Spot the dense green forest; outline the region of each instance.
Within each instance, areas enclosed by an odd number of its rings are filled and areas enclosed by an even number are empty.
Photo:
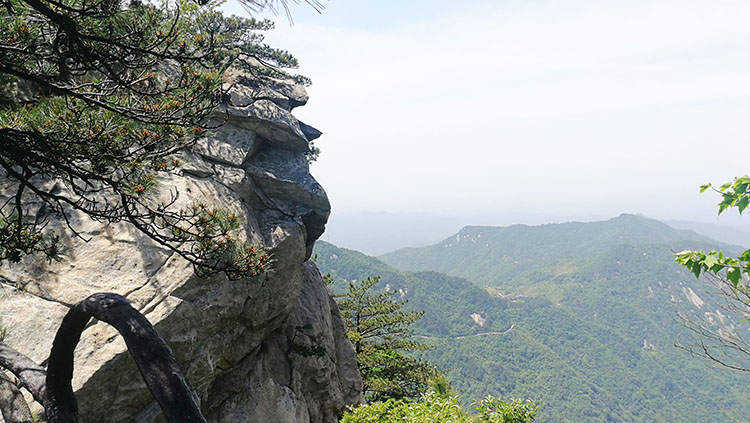
[[[431,248],[402,250],[382,257],[405,268],[436,269],[453,273],[456,277],[430,271],[414,272],[399,270],[374,257],[321,242],[316,243],[317,261],[321,271],[334,277],[333,291],[341,289],[344,281],[381,275],[381,289],[397,290],[411,310],[425,310],[423,318],[415,324],[416,335],[434,347],[425,353],[427,360],[446,370],[465,404],[489,394],[504,398],[525,397],[543,405],[537,420],[543,422],[741,422],[750,411],[747,396],[750,391],[750,378],[714,367],[673,346],[676,340],[691,342],[675,312],[713,316],[727,326],[738,325],[709,302],[708,287],[674,262],[673,252],[686,248],[734,250],[689,231],[677,231],[659,222],[632,215],[625,215],[605,222],[499,228],[467,228]]]

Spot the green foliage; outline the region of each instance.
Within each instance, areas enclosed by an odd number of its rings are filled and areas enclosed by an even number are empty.
[[[376,402],[356,408],[342,418],[341,423],[430,423],[434,422],[467,423],[474,423],[474,419],[463,410],[455,397],[443,397],[427,392],[418,402],[406,400],[391,399],[384,402]]]
[[[433,247],[403,250],[405,259],[389,253],[388,259],[416,269],[449,268],[453,276],[427,271],[409,272],[397,269],[376,258],[318,241],[315,247],[320,271],[332,274],[334,289],[345,286],[347,281],[381,274],[393,290],[406,291],[406,310],[426,310],[421,320],[414,323],[415,336],[432,347],[424,352],[426,359],[447,373],[464,404],[489,395],[502,398],[532,398],[545,406],[537,413],[537,420],[567,423],[589,422],[647,422],[744,421],[750,410],[744,395],[750,387],[747,377],[713,370],[698,360],[690,360],[672,343],[685,329],[675,317],[676,312],[702,314],[713,310],[701,284],[686,270],[674,265],[672,252],[694,247],[737,254],[729,247],[688,231],[677,231],[660,222],[628,215],[604,222],[497,228],[469,228],[461,231],[462,243],[455,244],[456,235]],[[688,287],[706,302],[700,310],[688,298]],[[481,327],[469,317],[475,313],[487,320]],[[738,324],[732,317],[726,324]]]
[[[685,250],[676,254],[675,261],[688,269],[697,277],[707,272],[717,276],[723,276],[733,284],[735,288],[747,290],[746,283],[741,282],[742,276],[750,277],[750,250],[746,250],[738,257],[725,256],[722,251],[708,251],[710,252]],[[745,175],[723,185],[715,191],[722,195],[722,200],[719,204],[718,214],[720,215],[729,208],[736,208],[741,215],[747,208],[750,203],[750,176]],[[700,187],[701,194],[713,186],[709,183]]]
[[[458,392],[454,389],[450,380],[443,372],[439,372],[435,368],[435,373],[427,382],[429,387],[429,391],[434,393],[436,395],[443,397],[448,397],[457,396]]]
[[[372,401],[379,401],[389,399],[413,398],[425,391],[431,370],[427,363],[408,354],[410,352],[424,350],[426,346],[412,338],[413,331],[410,326],[422,316],[423,312],[406,312],[401,309],[408,302],[394,300],[395,291],[373,292],[380,279],[376,277],[357,282],[349,282],[347,291],[339,294],[334,294],[348,329],[348,335],[354,345],[358,365],[363,379],[365,396]]]
[[[718,213],[719,215],[729,208],[736,207],[741,215],[745,211],[750,203],[750,192],[748,189],[750,186],[750,176],[746,175],[734,179],[734,181],[725,183],[716,191],[722,195],[722,201],[718,204],[719,208]],[[700,192],[702,193],[713,186],[710,183],[700,186]]]
[[[13,262],[18,262],[24,254],[30,254],[39,251],[44,251],[48,257],[54,258],[57,254],[56,248],[57,240],[57,236],[45,236],[30,225],[18,218],[16,212],[12,212],[6,216],[0,216],[0,240],[7,240],[4,242],[0,243],[0,262],[4,259]]]
[[[717,275],[724,271],[724,275],[737,289],[746,289],[746,284],[741,282],[742,275],[750,275],[750,250],[747,250],[738,257],[733,257],[725,256],[723,252],[714,250],[707,253],[703,251],[695,251],[685,250],[676,254],[675,262],[684,266],[694,274],[696,278],[707,272]]]
[[[479,411],[480,422],[497,423],[527,423],[535,421],[536,413],[542,406],[537,406],[530,400],[523,400],[519,399],[513,400],[509,403],[495,397],[489,396],[484,399],[474,403],[475,408]]]
[[[745,251],[735,256],[725,253],[721,250],[702,251],[686,250],[676,254],[675,261],[690,270],[697,279],[703,274],[717,289],[716,293],[722,302],[720,306],[723,310],[734,315],[740,321],[728,328],[722,325],[716,325],[706,316],[681,314],[684,325],[694,333],[693,345],[675,344],[691,353],[731,369],[747,371],[750,367],[746,364],[750,358],[749,345],[737,327],[747,322],[747,311],[750,306],[750,250]],[[747,208],[750,201],[750,176],[745,175],[722,185],[716,192],[721,194],[722,200],[718,205],[720,214],[730,208],[736,208],[741,215]],[[700,187],[701,194],[711,187],[710,183]]]
[[[355,408],[341,419],[341,423],[497,423],[529,423],[534,421],[535,413],[539,408],[529,401],[519,400],[507,403],[497,398],[489,397],[476,403],[478,415],[471,415],[461,407],[456,397],[439,395],[433,392],[428,392],[421,397],[419,401],[399,400],[391,399],[384,402],[377,402]]]
[[[245,276],[256,276],[264,272],[270,267],[271,257],[264,249],[249,245],[240,246],[232,236],[232,232],[239,228],[243,221],[234,213],[218,209],[212,209],[202,203],[198,203],[187,209],[179,210],[179,218],[165,218],[162,224],[163,228],[169,228],[173,237],[179,240],[192,241],[190,253],[199,260],[200,266],[195,267],[198,275],[206,275],[211,273],[211,269],[222,269],[229,278],[239,278]]]
[[[199,226],[200,213],[180,213],[169,208],[177,200],[157,201],[148,194],[158,189],[158,175],[175,170],[180,164],[172,155],[192,144],[220,122],[211,119],[217,106],[227,99],[222,75],[230,66],[242,69],[257,86],[274,83],[273,78],[290,76],[278,69],[297,67],[296,59],[286,52],[265,45],[261,33],[272,28],[271,21],[223,16],[216,1],[196,2],[188,0],[152,2],[109,0],[72,0],[60,3],[43,0],[6,0],[0,10],[0,178],[4,183],[0,217],[0,261],[18,262],[23,255],[39,253],[56,258],[58,235],[47,229],[48,216],[58,215],[73,235],[80,236],[70,218],[78,211],[102,222],[128,221],[155,241],[186,258],[202,275],[224,270],[230,277],[253,274],[257,267],[243,249],[249,247],[235,244],[230,248],[213,242],[208,246],[200,233],[190,239],[190,231],[175,235],[174,228]],[[246,3],[264,6],[267,2],[250,0]],[[227,260],[229,250],[238,254]]]
[[[314,142],[310,142],[309,151],[305,154],[308,164],[312,164],[314,162],[318,159],[321,152],[320,148],[316,146],[315,146]]]
[[[499,287],[503,288],[544,282],[587,270],[582,267],[595,261],[610,249],[619,245],[664,244],[679,251],[689,246],[710,244],[712,240],[689,231],[678,231],[663,223],[635,215],[624,214],[607,221],[584,223],[574,222],[536,226],[518,225],[499,227],[467,226],[454,235],[432,246],[421,248],[405,248],[379,257],[384,262],[399,269],[409,271],[434,271],[465,278],[481,286]]]

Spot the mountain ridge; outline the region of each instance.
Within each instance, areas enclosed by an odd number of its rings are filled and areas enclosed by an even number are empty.
[[[605,221],[557,223],[533,226],[515,225],[504,227],[480,226],[466,226],[453,235],[436,244],[420,248],[404,248],[378,256],[384,262],[402,270],[413,271],[432,270],[466,278],[478,283],[496,286],[503,286],[520,275],[542,270],[554,276],[560,269],[573,264],[582,265],[583,261],[607,254],[607,250],[628,244],[640,244],[667,245],[671,253],[687,249],[722,249],[728,252],[739,252],[738,247],[716,241],[690,230],[677,230],[662,222],[629,213]],[[484,274],[467,271],[467,269],[484,269]],[[538,265],[540,261],[547,264],[544,270]]]
[[[717,314],[719,309],[703,293],[702,284],[673,261],[673,247],[683,242],[698,248],[722,248],[726,246],[694,233],[674,230],[663,223],[639,216],[625,215],[601,223],[557,224],[532,227],[517,225],[497,231],[511,241],[522,240],[530,253],[545,252],[544,257],[518,255],[519,263],[492,256],[492,252],[513,250],[516,245],[505,245],[499,250],[483,248],[477,239],[490,237],[483,227],[472,227],[428,248],[453,253],[473,253],[475,262],[456,257],[452,267],[479,266],[450,276],[431,270],[410,271],[395,268],[380,259],[320,242],[315,246],[322,272],[330,271],[338,282],[382,274],[381,290],[388,286],[410,301],[407,306],[426,311],[415,333],[436,347],[427,353],[430,361],[447,370],[465,401],[489,394],[505,397],[530,397],[545,404],[539,421],[543,423],[594,422],[741,422],[750,410],[745,400],[750,384],[739,375],[714,370],[672,346],[676,336],[684,335],[674,313]],[[574,237],[590,242],[577,251],[569,251],[571,245],[569,228],[577,231]],[[504,278],[487,277],[498,269],[505,269]],[[455,243],[456,235],[466,251],[443,244]],[[552,243],[554,248],[535,248],[534,243]],[[536,237],[521,239],[530,230],[539,232]],[[581,250],[601,250],[595,255],[582,255]],[[728,326],[736,323],[730,316],[726,316]],[[496,335],[471,336],[496,331]],[[466,275],[485,276],[483,281]],[[619,237],[632,228],[631,236]],[[471,236],[485,234],[471,242]],[[433,263],[449,258],[440,256]]]

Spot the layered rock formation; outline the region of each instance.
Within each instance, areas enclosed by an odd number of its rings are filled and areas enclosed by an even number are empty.
[[[309,261],[312,243],[322,234],[330,208],[325,192],[310,174],[306,156],[309,142],[321,133],[295,119],[290,110],[308,101],[303,88],[285,80],[261,88],[239,74],[232,74],[231,104],[216,118],[228,121],[183,155],[181,173],[160,180],[162,194],[179,193],[175,207],[200,202],[241,213],[246,221],[241,236],[255,244],[267,247],[273,256],[272,272],[234,282],[221,275],[200,279],[187,262],[126,224],[103,225],[79,215],[72,223],[90,242],[71,237],[64,240],[62,260],[47,263],[28,256],[21,264],[0,267],[0,325],[9,331],[4,342],[40,363],[47,357],[56,329],[70,305],[95,292],[114,292],[126,296],[154,325],[172,349],[186,379],[199,398],[202,410],[209,422],[335,422],[347,406],[361,401],[361,381],[342,319],[314,263]],[[147,391],[120,337],[111,327],[98,322],[87,329],[76,351],[73,385],[78,397],[81,422],[160,422],[160,410]]]

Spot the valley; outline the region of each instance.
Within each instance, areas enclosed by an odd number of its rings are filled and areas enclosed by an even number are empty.
[[[401,298],[408,299],[407,308],[426,312],[416,324],[416,335],[433,347],[425,353],[427,360],[447,372],[465,404],[489,394],[507,398],[528,397],[543,405],[538,422],[741,422],[749,412],[750,381],[742,374],[714,367],[674,346],[694,342],[677,314],[708,317],[732,330],[747,331],[747,324],[720,310],[709,286],[673,262],[674,252],[684,249],[723,249],[732,253],[737,249],[692,232],[674,229],[660,222],[635,215],[623,215],[603,222],[500,227],[467,227],[433,246],[398,250],[376,258],[319,241],[314,249],[321,272],[334,276],[333,291],[346,281],[381,275],[381,289],[395,290]]]

